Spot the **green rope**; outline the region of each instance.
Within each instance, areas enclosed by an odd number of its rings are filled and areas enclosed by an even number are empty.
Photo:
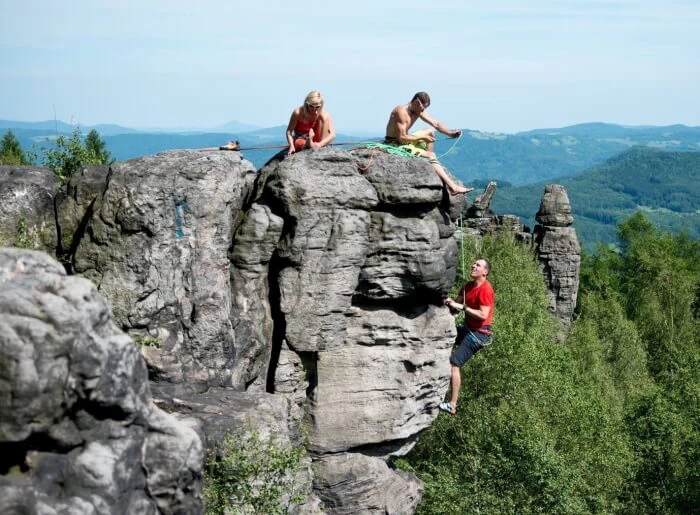
[[[376,149],[381,150],[388,153],[402,157],[412,158],[416,158],[419,156],[415,156],[408,150],[394,145],[390,145],[382,143],[372,142],[364,142],[358,144],[355,148],[359,148]]]
[[[465,263],[464,244],[464,225],[463,216],[460,212],[460,225],[461,235],[460,233],[461,239],[461,250],[462,272],[462,278],[465,279],[466,277]]]
[[[410,151],[399,146],[373,142],[362,142],[357,144],[354,148],[378,149],[397,156],[411,158],[420,158],[420,156],[416,156]],[[453,152],[453,151],[461,139],[464,132],[460,132],[460,135],[455,140],[451,147],[445,152],[434,159],[440,160],[443,157]]]

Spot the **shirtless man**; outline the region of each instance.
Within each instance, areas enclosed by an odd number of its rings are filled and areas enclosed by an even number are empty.
[[[443,182],[451,195],[465,194],[473,190],[473,188],[467,188],[455,182],[448,174],[438,161],[433,150],[435,138],[433,130],[428,129],[409,134],[408,131],[419,118],[441,133],[453,138],[460,137],[461,130],[450,130],[441,123],[430,116],[426,110],[430,103],[430,96],[424,92],[417,92],[409,103],[396,106],[392,111],[386,129],[385,144],[395,145],[410,151],[413,155],[425,158],[433,165],[436,173]]]

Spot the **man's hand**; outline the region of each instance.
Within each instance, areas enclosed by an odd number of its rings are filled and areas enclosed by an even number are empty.
[[[295,149],[294,145],[290,145],[292,146],[289,146],[287,154],[288,156],[293,154],[294,152],[295,154]]]
[[[419,140],[423,140],[428,142],[431,143],[435,142],[435,137],[433,133],[432,132],[430,133],[419,137]]]
[[[455,138],[459,137],[461,135],[462,131],[458,129],[458,130],[451,131],[450,137],[454,139]]]

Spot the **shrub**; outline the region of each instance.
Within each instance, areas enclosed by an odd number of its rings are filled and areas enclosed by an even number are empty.
[[[208,455],[205,465],[205,497],[207,514],[266,514],[273,515],[286,514],[291,507],[305,501],[307,496],[304,490],[301,478],[303,465],[302,460],[306,453],[304,446],[295,447],[290,444],[282,443],[271,437],[264,437],[254,430],[246,430],[226,435],[222,444]]]

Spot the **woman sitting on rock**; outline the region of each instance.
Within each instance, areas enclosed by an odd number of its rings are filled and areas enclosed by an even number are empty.
[[[324,100],[319,91],[311,91],[306,97],[303,105],[295,109],[292,113],[286,133],[289,146],[288,155],[301,150],[311,148],[320,148],[329,145],[336,137],[330,113],[323,109]]]

